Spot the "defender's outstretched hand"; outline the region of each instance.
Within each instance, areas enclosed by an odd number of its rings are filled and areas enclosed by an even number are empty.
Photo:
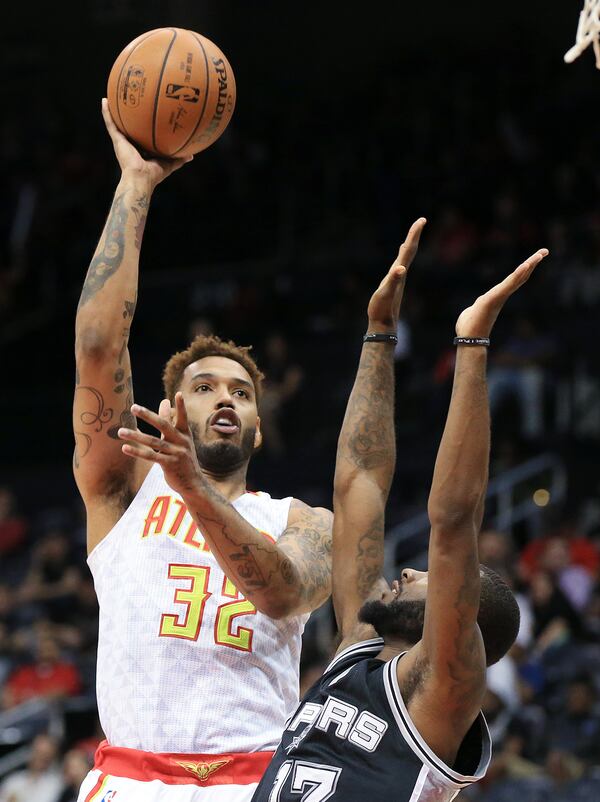
[[[183,158],[165,159],[144,159],[135,147],[119,130],[115,124],[108,107],[108,99],[102,98],[102,113],[107,130],[111,138],[117,159],[123,173],[129,172],[148,179],[152,190],[173,172],[192,160],[193,156]]]
[[[419,218],[411,227],[404,242],[399,249],[398,256],[370,300],[368,307],[369,333],[386,332],[395,332],[397,327],[399,314],[407,272],[417,252],[421,234],[426,222],[426,218]]]
[[[473,305],[464,310],[460,315],[456,324],[456,335],[460,337],[489,337],[491,331],[500,311],[509,297],[527,281],[537,266],[549,253],[548,249],[543,248],[538,250],[502,281],[476,300]]]
[[[118,437],[124,441],[121,451],[128,456],[160,464],[163,470],[165,479],[172,489],[182,495],[198,489],[202,481],[202,475],[198,461],[191,431],[189,427],[186,408],[182,393],[178,392],[175,397],[175,410],[173,411],[167,398],[161,402],[158,414],[136,404],[131,407],[131,412],[138,418],[150,424],[160,432],[160,436],[149,435],[138,430],[123,428],[118,429]]]

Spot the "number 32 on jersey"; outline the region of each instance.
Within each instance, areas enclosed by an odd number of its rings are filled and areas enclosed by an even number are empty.
[[[182,613],[178,615],[163,613],[160,622],[159,636],[179,638],[194,641],[198,639],[201,630],[205,604],[212,594],[208,589],[211,568],[195,565],[169,564],[168,579],[186,582],[187,587],[178,587],[174,593],[174,602],[183,606]],[[229,579],[225,577],[221,595],[232,600],[221,604],[217,609],[214,628],[214,639],[217,644],[243,651],[252,652],[253,631],[246,627],[239,626],[234,633],[233,628],[234,619],[243,615],[256,615],[256,609],[252,603],[242,597]]]

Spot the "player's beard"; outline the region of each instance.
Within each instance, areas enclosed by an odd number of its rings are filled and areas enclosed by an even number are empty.
[[[254,447],[256,431],[255,426],[243,431],[240,443],[236,443],[228,439],[222,439],[212,442],[203,442],[200,436],[199,426],[191,421],[190,425],[198,461],[201,467],[211,474],[219,476],[227,476],[232,474],[248,463],[254,451]]]
[[[405,600],[398,598],[387,604],[379,600],[368,601],[359,609],[358,616],[360,621],[372,625],[380,636],[384,638],[393,638],[402,640],[412,644],[416,643],[422,638],[425,610],[425,600]]]

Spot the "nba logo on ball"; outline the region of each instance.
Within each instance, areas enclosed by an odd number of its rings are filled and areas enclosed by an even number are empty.
[[[181,85],[172,83],[167,85],[166,92],[167,97],[192,103],[197,103],[200,95],[200,89],[195,87]]]

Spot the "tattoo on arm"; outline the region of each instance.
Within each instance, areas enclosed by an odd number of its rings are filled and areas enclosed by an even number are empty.
[[[106,282],[121,266],[125,248],[125,228],[127,223],[129,212],[125,202],[125,192],[115,198],[107,221],[103,246],[100,252],[93,258],[88,270],[81,295],[79,304],[80,308],[100,290]]]
[[[332,516],[306,506],[305,511],[299,521],[286,529],[278,544],[290,558],[299,588],[300,597],[303,601],[311,603],[320,598],[324,598],[329,594],[331,583]]]
[[[139,252],[140,250],[147,217],[147,209],[149,204],[147,195],[141,195],[136,201],[133,207],[133,211],[136,218],[135,235],[135,246]]]
[[[395,441],[393,419],[394,382],[393,373],[393,351],[385,346],[370,344],[366,344],[363,349],[354,387],[350,397],[340,437],[338,454],[348,463],[361,470],[366,471],[388,467],[391,481],[395,458]]]
[[[357,591],[363,597],[367,597],[381,576],[383,564],[384,548],[384,517],[383,512],[373,521],[371,526],[365,533],[361,535],[357,543],[356,554],[357,578]]]
[[[215,548],[232,567],[236,575],[235,580],[240,590],[244,593],[267,588],[274,577],[279,573],[287,585],[292,584],[294,580],[292,567],[290,561],[286,558],[281,556],[275,544],[269,542],[266,538],[264,543],[255,543],[233,534],[228,526],[217,520],[209,517],[204,513],[197,511],[193,515],[198,522],[218,527],[224,539],[230,543],[231,547],[225,550],[211,544],[211,548]]]

